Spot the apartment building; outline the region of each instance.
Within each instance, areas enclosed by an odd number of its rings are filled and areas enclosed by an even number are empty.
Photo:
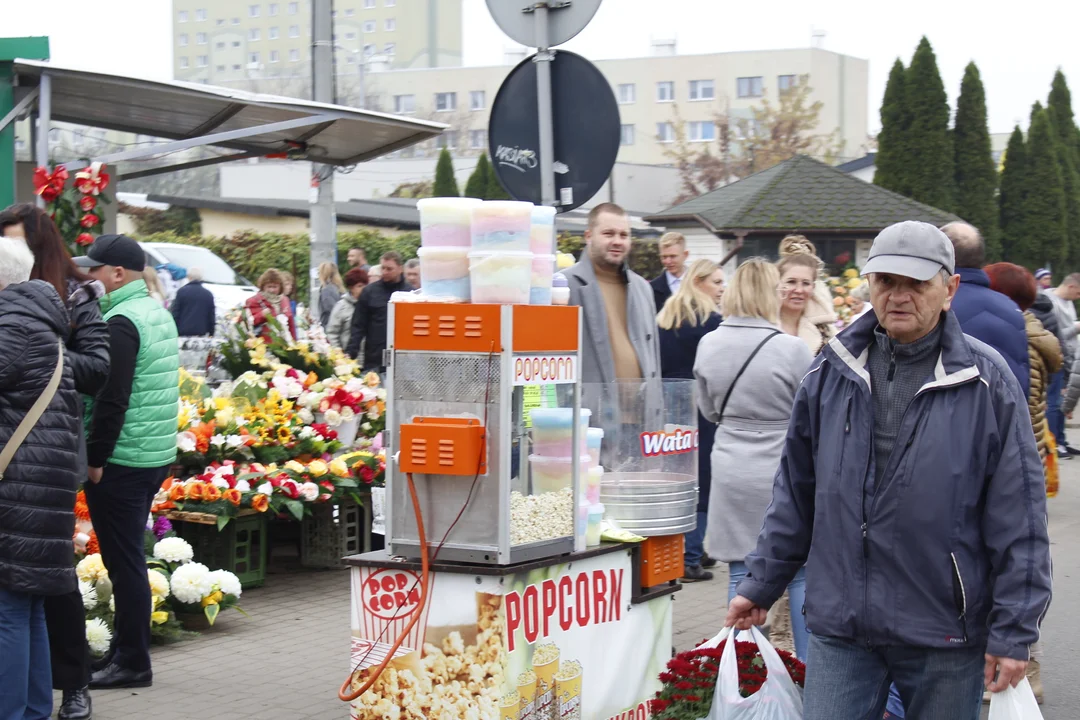
[[[179,80],[298,96],[310,96],[311,0],[173,0],[173,33],[174,77]],[[345,78],[358,74],[358,64],[376,57],[390,69],[460,67],[462,54],[462,0],[333,0],[336,74]]]
[[[811,101],[822,102],[818,131],[824,135],[837,130],[841,143],[839,162],[865,154],[868,131],[868,61],[817,48],[800,49],[684,55],[669,55],[594,61],[610,82],[619,106],[621,147],[618,157],[619,162],[650,164],[671,163],[664,151],[674,142],[677,117],[684,121],[688,140],[705,146],[717,139],[716,116],[750,118],[752,108],[767,98],[775,105],[781,93],[806,75],[812,88]],[[425,146],[403,150],[402,155],[411,156],[448,146],[460,154],[477,153],[486,148],[489,111],[502,82],[513,66],[392,70],[369,74],[366,85],[370,108],[401,114],[412,114],[447,123],[452,127],[444,135]],[[588,107],[575,110],[588,114]]]

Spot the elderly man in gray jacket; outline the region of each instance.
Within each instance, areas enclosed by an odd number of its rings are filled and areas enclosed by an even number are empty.
[[[1015,377],[996,350],[964,334],[949,307],[958,285],[951,242],[936,227],[907,221],[886,228],[876,238],[864,271],[869,277],[874,310],[830,342],[815,361],[797,394],[770,505],[754,552],[747,557],[749,572],[728,609],[727,624],[743,628],[760,622],[803,563],[807,574],[805,611],[811,635],[805,695],[805,720],[882,717],[890,680],[896,684],[909,718],[924,720],[974,720],[979,717],[983,686],[996,693],[1020,682],[1052,593],[1044,479],[1025,401]]]
[[[570,304],[581,306],[584,317],[581,354],[582,383],[595,385],[586,389],[584,404],[591,409],[605,430],[605,455],[612,458],[637,438],[618,431],[626,418],[622,411],[633,403],[643,402],[648,410],[659,410],[663,402],[660,370],[659,343],[653,292],[647,281],[629,269],[627,263],[631,246],[630,222],[626,212],[615,203],[603,203],[590,210],[585,236],[586,246],[579,262],[563,272],[570,289]],[[613,463],[605,462],[610,469]]]

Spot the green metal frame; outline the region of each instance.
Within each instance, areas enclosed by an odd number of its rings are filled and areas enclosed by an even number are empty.
[[[49,41],[47,37],[19,37],[17,38],[0,38],[0,118],[4,118],[15,108],[14,79],[14,59],[49,60]],[[13,121],[0,129],[0,208],[9,206],[15,202],[15,130]]]

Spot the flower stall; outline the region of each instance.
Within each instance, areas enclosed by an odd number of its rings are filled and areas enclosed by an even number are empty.
[[[44,200],[46,207],[73,255],[84,255],[88,246],[102,233],[104,225],[103,206],[110,202],[104,191],[110,183],[110,176],[105,170],[105,164],[96,162],[75,173],[73,183],[69,186],[70,173],[62,164],[50,172],[46,167],[36,167],[32,179],[35,193]]]
[[[832,297],[833,306],[838,318],[837,325],[838,329],[843,329],[852,322],[857,311],[856,306],[862,303],[852,296],[852,291],[861,286],[865,281],[860,277],[858,269],[851,267],[842,272],[841,276],[829,277],[826,282]]]

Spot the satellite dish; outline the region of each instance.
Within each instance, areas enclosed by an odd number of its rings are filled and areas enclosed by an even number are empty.
[[[577,35],[592,20],[602,0],[569,0],[568,2],[552,3],[548,9],[548,47],[559,45],[568,41]],[[490,13],[500,29],[513,40],[528,47],[536,47],[535,3],[527,0],[487,0],[487,5]]]
[[[599,69],[583,57],[567,51],[557,51],[552,62],[552,86],[556,198],[558,210],[564,212],[577,208],[594,196],[608,179],[618,153],[620,138],[620,120],[617,101],[609,83]],[[497,177],[508,193],[516,199],[542,204],[536,66],[532,55],[516,66],[501,85],[491,109],[488,137],[490,159]]]

